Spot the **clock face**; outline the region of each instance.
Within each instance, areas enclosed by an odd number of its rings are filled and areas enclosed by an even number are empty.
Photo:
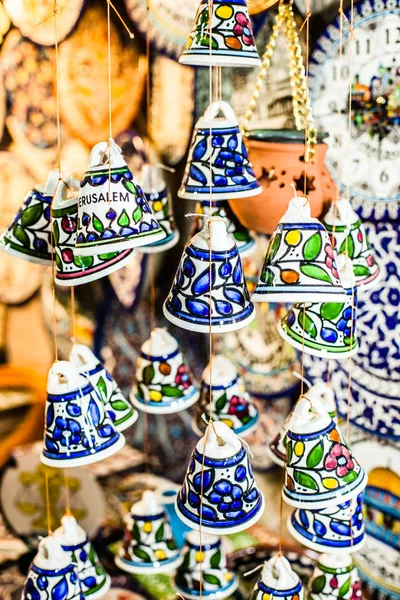
[[[400,201],[400,0],[363,0],[354,5],[354,37],[352,45],[350,70],[350,43],[347,20],[343,19],[343,54],[340,62],[339,17],[329,26],[318,42],[310,62],[310,91],[313,113],[318,129],[329,133],[326,163],[343,192],[350,186],[350,196],[372,201]],[[350,151],[349,146],[349,103],[350,95],[352,109]]]

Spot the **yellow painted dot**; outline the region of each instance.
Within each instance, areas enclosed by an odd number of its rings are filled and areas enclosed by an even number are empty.
[[[231,581],[233,576],[231,572],[226,572],[224,576],[225,580],[227,581]]]
[[[204,560],[204,552],[200,551],[196,551],[195,555],[195,559],[197,563],[202,563]]]
[[[152,530],[152,523],[148,522],[146,522],[143,527],[143,528],[146,533],[150,533]]]
[[[302,455],[304,451],[304,443],[300,441],[299,441],[295,443],[294,448],[294,452],[298,457]]]
[[[234,425],[233,426],[233,421],[229,419],[221,419],[221,423],[222,422],[228,426],[229,428],[233,429]]]
[[[336,479],[332,478],[325,478],[323,479],[322,480],[322,485],[327,489],[334,489],[338,487],[338,482]]]
[[[165,560],[166,558],[166,554],[164,550],[155,550],[154,555],[155,553],[155,557],[159,560]]]
[[[154,390],[150,390],[149,395],[151,400],[157,402],[161,401],[162,397],[162,393],[160,391]]]
[[[161,211],[163,207],[162,202],[158,200],[159,201],[155,201],[153,205],[153,210],[156,212]]]
[[[300,230],[292,230],[287,233],[285,237],[285,242],[290,246],[296,246],[301,242],[302,236]]]
[[[271,596],[269,593],[264,593],[262,597],[262,600],[270,600]]]
[[[221,5],[216,9],[215,13],[218,18],[223,19],[225,20],[230,18],[233,14],[233,8],[229,5]]]

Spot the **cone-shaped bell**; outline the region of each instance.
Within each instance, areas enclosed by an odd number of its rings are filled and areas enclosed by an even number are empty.
[[[199,394],[197,387],[193,382],[190,370],[182,355],[177,340],[165,329],[157,328],[152,331],[150,338],[143,343],[137,364],[136,375],[136,384],[131,393],[131,399],[134,405],[144,412],[155,414],[166,414],[181,411],[191,406],[198,400]]]
[[[285,482],[282,494],[285,501],[290,505],[301,508],[321,509],[337,505],[357,496],[366,487],[367,479],[365,472],[357,462],[344,440],[337,425],[320,405],[307,396],[299,399],[288,425],[286,448],[287,454],[285,474]]]
[[[73,515],[64,515],[61,520],[61,527],[54,532],[54,536],[60,544],[62,548],[70,557],[70,561],[76,565],[80,582],[84,595],[91,599],[96,600],[104,596],[110,588],[111,583],[111,579],[102,566],[94,549],[85,531],[80,527]]]
[[[115,427],[119,432],[123,431],[135,423],[138,417],[138,413],[124,396],[113,378],[104,366],[87,346],[80,344],[74,344],[70,354],[70,362],[78,369],[80,373],[86,380],[90,382],[100,398],[106,412],[113,422]]]
[[[165,234],[157,222],[145,197],[143,192],[122,156],[121,150],[114,141],[108,142],[100,142],[91,151],[88,170],[84,175],[81,181],[78,202],[78,219],[77,238],[75,252],[76,256],[89,256],[126,250],[152,243],[164,238]]]
[[[115,564],[121,569],[127,572],[139,574],[149,574],[166,573],[174,570],[181,564],[182,560],[173,535],[170,523],[163,507],[158,501],[154,492],[146,489],[141,500],[133,505],[130,512],[125,518],[125,531],[124,538],[119,547],[118,553],[115,559]]]
[[[176,508],[179,518],[192,529],[200,530],[205,533],[220,535],[235,533],[248,528],[261,518],[264,508],[264,498],[254,479],[247,453],[239,438],[228,426],[221,422],[214,422],[208,426],[206,434],[197,444],[190,461],[183,485],[177,497]]]
[[[187,45],[179,60],[181,64],[196,66],[212,65],[229,67],[255,67],[261,65],[254,38],[246,0],[214,0],[211,4],[213,13],[210,17],[208,0],[201,0]]]
[[[321,302],[325,301],[334,302],[342,302],[346,300],[346,295],[341,282],[329,236],[327,231],[320,221],[310,216],[310,205],[304,197],[295,197],[289,203],[288,210],[281,219],[271,238],[258,284],[251,300],[258,302]]]
[[[185,249],[171,289],[163,308],[165,317],[176,325],[192,331],[209,332],[211,320],[211,330],[216,333],[236,330],[248,325],[255,316],[254,306],[251,302],[245,280],[238,250],[228,233],[224,221],[215,217],[208,220],[200,233],[190,240]],[[211,311],[210,308],[210,286],[211,288]]]
[[[205,113],[196,124],[192,139],[184,176],[178,195],[182,198],[200,201],[204,199],[209,200],[211,193],[213,201],[244,198],[261,193],[261,188],[256,178],[248,158],[248,153],[241,134],[237,118],[231,107],[225,102],[215,102],[210,105]],[[217,118],[220,110],[224,116]],[[211,181],[210,166],[212,175]]]
[[[318,562],[314,569],[312,576],[308,584],[308,598],[311,600],[349,600],[353,598],[352,591],[353,585],[358,579],[358,574],[350,554],[333,554],[329,553],[320,555]]]
[[[251,600],[264,600],[268,598],[279,598],[283,600],[303,600],[304,596],[304,589],[301,581],[299,577],[293,570],[288,560],[283,556],[275,555],[265,562],[259,579],[254,589]]]
[[[110,456],[122,448],[125,442],[124,437],[115,428],[92,384],[85,379],[72,364],[66,361],[58,361],[50,368],[48,377],[44,445],[41,457],[43,463],[50,466],[62,468],[80,466],[96,462]]]

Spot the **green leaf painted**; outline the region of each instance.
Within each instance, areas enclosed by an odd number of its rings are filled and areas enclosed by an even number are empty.
[[[141,220],[142,216],[142,211],[141,207],[138,206],[133,213],[133,219],[135,223],[137,223]]]
[[[107,386],[105,381],[103,377],[101,375],[97,383],[97,387],[100,393],[100,395],[104,403],[107,399]]]
[[[101,576],[105,575],[105,572],[101,564],[98,564],[95,569],[97,576]]]
[[[139,384],[137,384],[137,388],[136,392],[139,397],[143,399],[145,398],[143,389],[141,385]]]
[[[218,399],[215,406],[217,412],[221,412],[224,408],[226,404],[227,400],[227,396],[226,393],[223,393]]]
[[[351,583],[351,577],[349,577],[342,585],[339,590],[338,594],[339,598],[341,598],[345,597],[348,593],[350,589]]]
[[[54,244],[58,244],[60,235],[58,223],[57,221],[53,221],[53,238]]]
[[[292,459],[293,453],[293,449],[292,444],[290,440],[288,440],[286,446],[286,450],[287,454],[286,463],[289,464],[290,464]]]
[[[311,261],[316,259],[320,253],[322,246],[322,241],[321,236],[319,232],[317,232],[310,237],[304,246],[303,252],[305,260]]]
[[[100,233],[101,233],[104,231],[104,227],[102,223],[95,214],[93,217],[93,226],[96,231]]]
[[[137,195],[137,189],[134,183],[131,181],[125,178],[122,178],[122,182],[125,188],[126,189],[133,194]]]
[[[294,478],[298,484],[309,489],[316,491],[318,490],[318,486],[316,482],[312,476],[307,473],[298,470],[294,470]]]
[[[337,318],[341,312],[345,304],[341,303],[333,303],[329,302],[327,303],[323,303],[321,307],[321,316],[325,319],[329,320],[333,320]]]
[[[90,268],[93,264],[94,260],[94,258],[90,256],[74,256],[74,264],[78,267],[84,269]]]
[[[269,285],[273,283],[274,279],[274,275],[272,271],[267,267],[262,272],[261,277],[261,281],[267,285]]]
[[[180,571],[184,571],[188,569],[190,562],[190,552],[187,552],[185,553],[183,561],[179,569]]]
[[[308,315],[301,310],[298,315],[298,321],[301,328],[311,337],[315,339],[317,335],[317,328],[310,316]]]
[[[273,260],[277,252],[280,245],[282,234],[278,233],[274,238],[271,243],[267,251],[266,259],[270,262]]]
[[[221,559],[221,551],[218,550],[218,551],[213,554],[210,560],[210,563],[211,567],[215,569],[219,567]]]
[[[324,453],[323,446],[322,442],[320,442],[314,446],[311,450],[307,457],[306,461],[307,467],[312,468],[316,467],[321,461],[323,457]]]
[[[126,403],[124,401],[120,400],[116,400],[111,402],[111,406],[114,410],[119,411],[123,411],[127,409],[128,408]]]
[[[135,521],[133,527],[132,532],[132,536],[135,541],[139,542],[141,538],[140,533],[140,531],[137,523]]]
[[[354,257],[355,251],[355,247],[353,239],[350,235],[348,237],[344,239],[340,247],[339,254],[346,253],[348,252],[348,254],[351,259]]]
[[[117,221],[118,225],[121,227],[126,227],[129,225],[130,221],[129,217],[125,209],[123,209],[123,210]]]
[[[204,573],[203,576],[204,581],[212,585],[216,585],[221,586],[221,583],[218,577],[209,573]]]
[[[152,364],[148,364],[143,370],[142,379],[144,385],[149,385],[152,381],[154,377],[155,373],[155,372],[154,368]]]
[[[325,587],[326,583],[326,577],[325,575],[321,575],[317,577],[312,581],[311,586],[312,592],[316,593],[317,594],[321,593]]]
[[[170,550],[176,550],[177,548],[177,546],[175,540],[172,538],[166,541],[167,548]]]
[[[160,543],[164,538],[164,524],[162,523],[157,530],[155,534],[155,539],[157,543]]]
[[[57,252],[56,254],[55,252],[55,259],[57,268],[61,273],[63,269],[63,264],[61,259]]]
[[[21,216],[21,223],[24,227],[28,227],[33,225],[39,221],[41,217],[43,212],[43,208],[42,204],[36,204],[31,206],[24,210]]]
[[[358,476],[356,472],[354,471],[349,471],[343,478],[343,479],[346,483],[350,483],[356,480]]]
[[[144,562],[151,562],[151,558],[150,558],[149,554],[140,548],[136,547],[133,548],[133,553]]]
[[[370,274],[370,270],[366,267],[362,265],[358,265],[354,264],[353,266],[354,274],[356,277],[363,276],[369,276]]]
[[[164,396],[171,397],[182,397],[184,394],[184,392],[178,388],[173,386],[167,385],[165,385],[161,387],[161,391]]]
[[[210,47],[210,40],[209,36],[205,36],[201,38],[200,43],[201,46],[204,46],[208,48]],[[218,44],[214,37],[211,41],[211,46],[214,50],[218,49]]]
[[[300,266],[300,271],[307,276],[311,278],[316,279],[320,281],[325,281],[329,283],[332,283],[330,276],[320,267],[316,265],[311,265],[305,264]]]
[[[13,229],[13,233],[15,237],[23,246],[28,247],[29,247],[30,243],[29,237],[23,228],[19,225],[15,225]]]
[[[109,252],[111,253],[106,253],[98,255],[99,259],[103,261],[109,260],[115,257],[119,253],[115,252]]]
[[[88,556],[90,562],[93,564],[96,562],[96,557],[94,549],[92,545],[90,545],[90,548]]]
[[[250,238],[250,236],[245,232],[235,231],[233,235],[235,239],[236,240],[240,242],[245,242],[249,240]]]

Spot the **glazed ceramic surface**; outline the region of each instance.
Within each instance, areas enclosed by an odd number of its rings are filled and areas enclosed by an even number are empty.
[[[321,600],[328,597],[332,600],[336,599],[345,600],[356,600],[357,596],[354,597],[352,593],[352,585],[357,575],[357,569],[355,568],[350,555],[323,554],[320,557],[308,585],[308,597],[311,600]]]
[[[264,600],[267,598],[279,598],[287,600],[303,600],[304,596],[304,591],[302,583],[297,574],[293,571],[289,562],[284,556],[277,556],[275,555],[264,564],[260,577],[254,589],[251,600]]]

